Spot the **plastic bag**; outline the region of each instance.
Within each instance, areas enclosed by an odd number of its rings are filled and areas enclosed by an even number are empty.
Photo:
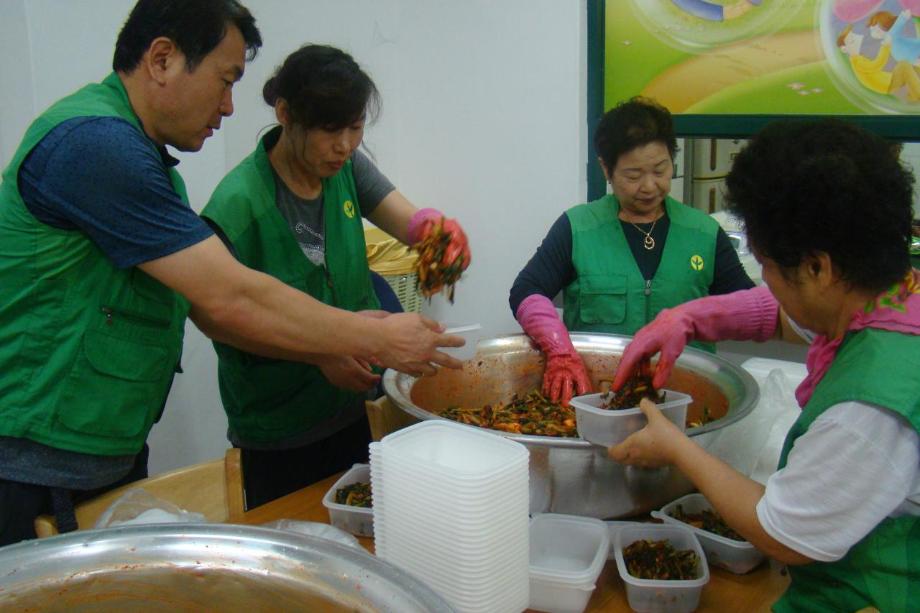
[[[788,430],[799,414],[799,407],[794,395],[794,385],[788,376],[779,368],[770,371],[760,386],[760,398],[756,406],[747,416],[735,423],[716,431],[716,438],[707,445],[707,451],[722,459],[743,474],[762,483],[775,471],[782,445]]]
[[[356,537],[334,526],[319,522],[314,522],[285,519],[279,519],[261,525],[267,528],[272,528],[322,538],[357,548],[362,549],[360,543]]]
[[[161,523],[193,523],[208,522],[203,514],[184,510],[169,502],[158,498],[141,488],[131,488],[118,498],[103,512],[94,525],[95,529],[124,525],[131,525]]]
[[[795,392],[798,382],[794,382],[780,370],[774,370],[769,375],[761,390],[761,403],[765,403],[770,407],[773,417],[771,427],[767,433],[756,461],[748,474],[753,479],[761,483],[765,484],[770,475],[776,471],[781,451],[789,430],[800,415],[801,410],[795,397]]]

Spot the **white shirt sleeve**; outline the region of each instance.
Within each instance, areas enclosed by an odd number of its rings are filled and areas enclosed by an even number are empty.
[[[796,440],[784,468],[769,477],[764,495],[756,507],[759,522],[768,534],[788,547],[812,559],[827,562],[838,560],[880,522],[890,515],[920,514],[920,435],[903,417],[882,407],[856,402],[845,402],[829,408],[812,423],[807,432]]]

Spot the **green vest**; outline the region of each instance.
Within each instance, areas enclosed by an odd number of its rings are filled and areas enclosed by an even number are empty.
[[[635,262],[618,218],[619,202],[615,196],[607,195],[597,200],[571,208],[566,213],[571,223],[573,243],[572,260],[577,279],[564,289],[564,322],[569,330],[576,331],[613,333],[631,335],[648,323],[662,310],[707,295],[713,280],[718,223],[707,215],[667,197],[664,204],[671,223],[659,266],[653,278],[647,283]],[[713,351],[712,345],[694,344]]]
[[[202,214],[219,225],[233,245],[241,262],[247,266],[265,272],[327,304],[353,311],[379,308],[367,264],[363,227],[350,160],[336,175],[322,181],[326,267],[313,265],[303,253],[288,223],[277,208],[275,183],[267,152],[279,135],[276,129],[264,137],[257,148],[221,181]],[[298,362],[265,358],[219,343],[215,343],[218,359],[219,388],[231,431],[239,439],[257,442],[272,442],[298,435],[331,416],[340,408],[356,401],[358,394],[332,386],[316,366]]]
[[[785,594],[774,606],[774,610],[782,612],[803,611],[855,611],[871,605],[884,612],[916,610],[920,603],[920,516],[902,516],[884,520],[840,560],[830,563],[817,562],[788,567],[792,582]],[[920,428],[920,336],[871,329],[849,334],[839,349],[833,363],[786,437],[778,468],[784,467],[794,441],[807,431],[812,422],[832,405],[848,401],[858,401],[882,406],[905,417],[916,430]]]
[[[41,223],[29,212],[19,192],[17,178],[22,161],[47,133],[67,119],[84,116],[120,117],[142,132],[119,77],[113,73],[100,84],[91,84],[54,104],[31,124],[5,172],[0,187],[0,240],[4,255],[0,260],[0,302],[4,311],[0,323],[0,435],[28,439],[59,449],[98,455],[125,455],[139,452],[164,403],[179,358],[188,304],[183,298],[136,267],[118,270],[83,232],[63,230]],[[163,167],[177,192],[187,202],[184,185],[177,171]]]

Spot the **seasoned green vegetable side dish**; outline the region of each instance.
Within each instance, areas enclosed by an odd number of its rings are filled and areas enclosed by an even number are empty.
[[[638,407],[640,400],[646,397],[657,403],[664,401],[664,394],[653,387],[651,365],[649,360],[645,360],[638,365],[635,373],[629,378],[621,390],[617,392],[609,391],[602,395],[602,408],[616,410]]]
[[[708,509],[704,509],[697,513],[688,513],[683,510],[682,505],[677,505],[675,509],[670,513],[671,517],[695,527],[727,538],[739,541],[746,541],[743,537],[727,525],[721,517],[715,512]]]
[[[666,540],[637,540],[623,550],[623,556],[629,575],[642,579],[653,580],[690,580],[698,578],[700,558],[693,550],[677,550]]]
[[[551,402],[538,391],[534,390],[520,398],[516,393],[508,403],[489,404],[479,408],[463,408],[455,406],[449,407],[440,414],[442,417],[466,424],[518,434],[560,437],[576,437],[577,433],[574,409]]]
[[[352,506],[368,508],[372,507],[372,499],[370,483],[357,482],[335,490],[335,502],[338,504],[343,504]]]
[[[443,230],[444,218],[440,219],[434,229],[428,236],[412,247],[419,253],[416,268],[417,277],[416,282],[416,289],[424,296],[429,299],[438,292],[446,289],[448,298],[451,304],[454,302],[454,286],[462,274],[464,257],[461,253],[455,260],[449,263],[445,261],[448,256],[448,248],[451,242],[451,234]]]

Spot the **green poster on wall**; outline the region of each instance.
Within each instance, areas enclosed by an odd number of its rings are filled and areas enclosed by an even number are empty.
[[[777,115],[842,115],[878,127],[890,135],[913,140],[920,138],[920,0],[607,0],[604,7],[604,50],[603,87],[604,109],[638,94],[654,98],[674,112],[679,130],[686,134],[741,134],[755,130],[763,121]]]

